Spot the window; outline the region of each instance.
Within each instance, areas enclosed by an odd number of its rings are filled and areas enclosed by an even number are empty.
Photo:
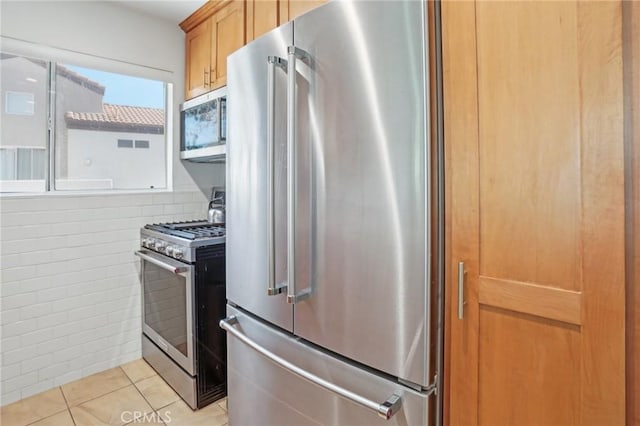
[[[125,189],[164,188],[167,180],[166,92],[167,86],[164,82],[77,66],[67,63],[57,63],[8,54],[0,52],[0,72],[3,106],[0,145],[0,192],[41,191],[48,187],[52,190]]]
[[[35,102],[33,93],[18,92],[10,91],[6,91],[6,113],[16,115],[34,115],[34,108]]]

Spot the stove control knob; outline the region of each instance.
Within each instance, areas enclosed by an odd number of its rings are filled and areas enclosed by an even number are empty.
[[[172,256],[174,255],[174,247],[172,246],[167,246],[165,252],[167,255]]]
[[[167,246],[165,242],[161,241],[156,241],[154,246],[157,251],[163,252]]]
[[[154,244],[154,240],[151,238],[147,238],[143,240],[143,245],[148,248],[153,248]]]
[[[178,259],[182,259],[184,256],[184,250],[178,247],[174,247],[173,252],[173,256]]]

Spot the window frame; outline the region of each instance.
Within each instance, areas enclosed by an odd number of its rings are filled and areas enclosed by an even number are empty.
[[[0,197],[23,196],[34,196],[50,194],[80,194],[85,195],[102,194],[161,192],[172,191],[173,164],[174,116],[174,84],[171,72],[160,69],[147,67],[142,65],[57,49],[51,47],[38,45],[27,42],[18,42],[0,37],[3,42],[1,53],[42,60],[46,63],[46,110],[45,162],[44,179],[44,191],[0,191]],[[163,142],[165,154],[164,169],[164,187],[97,189],[86,188],[74,189],[56,189],[56,101],[55,97],[56,83],[56,65],[59,63],[94,69],[100,71],[153,80],[162,83],[164,94],[164,127]],[[11,47],[17,43],[19,48]],[[135,148],[135,138],[132,146]]]

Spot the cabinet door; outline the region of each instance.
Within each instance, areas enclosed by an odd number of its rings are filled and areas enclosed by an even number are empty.
[[[226,85],[227,69],[227,56],[245,44],[245,36],[244,17],[245,5],[244,1],[233,1],[221,9],[211,18],[212,32],[211,62],[210,77],[210,89],[214,89]]]
[[[211,21],[207,20],[186,33],[186,58],[185,81],[185,95],[186,99],[192,98],[209,90],[209,82],[210,78],[209,74],[212,42],[211,35]]]
[[[277,27],[279,23],[279,0],[248,0],[247,4],[246,37],[248,42]]]
[[[625,421],[625,318],[623,98],[621,2],[442,2],[446,169],[449,250],[447,278],[448,311],[449,385],[448,423],[452,425],[623,425]],[[465,264],[463,294],[459,294],[459,261]]]
[[[280,22],[286,22],[292,20],[301,15],[321,5],[328,0],[280,0]]]

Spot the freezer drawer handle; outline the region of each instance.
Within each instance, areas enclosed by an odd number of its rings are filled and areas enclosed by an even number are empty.
[[[293,364],[261,346],[233,327],[234,324],[238,323],[238,319],[234,314],[220,321],[219,326],[247,345],[273,362],[295,374],[315,384],[376,412],[379,416],[388,420],[401,409],[402,401],[401,396],[397,393],[395,393],[381,403],[376,402],[366,398],[325,380]]]
[[[275,110],[276,106],[275,87],[276,67],[277,67],[287,72],[287,60],[274,56],[268,56],[267,60],[268,64],[267,91],[267,196],[267,218],[268,228],[267,232],[268,260],[269,273],[267,295],[272,296],[280,294],[288,288],[285,284],[276,285],[275,268],[275,203],[274,198],[275,194],[274,185],[275,154],[274,143],[276,130],[275,127]]]

